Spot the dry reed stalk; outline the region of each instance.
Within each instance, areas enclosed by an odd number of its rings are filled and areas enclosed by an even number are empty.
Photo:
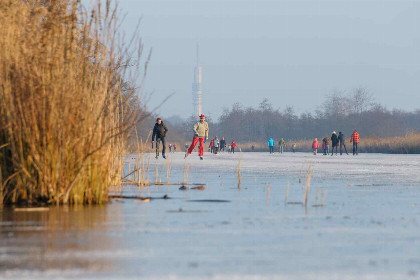
[[[285,197],[285,204],[287,204],[289,195],[290,183],[289,181],[287,184],[287,187]]]
[[[77,0],[48,1],[30,0],[25,1],[0,1],[0,8],[0,103],[0,146],[8,145],[0,150],[0,163],[1,177],[0,204],[7,203],[46,201],[57,204],[90,204],[107,202],[109,187],[120,183],[122,165],[117,158],[124,153],[125,138],[135,122],[135,111],[138,101],[135,97],[137,83],[123,80],[131,75],[126,72],[128,66],[140,60],[141,44],[136,54],[132,52],[132,46],[118,43],[118,23],[116,9],[111,7],[108,0],[103,8],[99,1],[91,13],[86,13]],[[140,41],[134,38],[134,44]]]
[[[303,202],[302,202],[305,207],[307,207],[307,203],[308,203],[310,189],[311,183],[312,168],[312,164],[310,164],[308,172],[305,186]]]
[[[242,151],[240,147],[239,150],[240,154],[239,152],[238,165],[238,189],[242,188],[241,187],[241,163]]]

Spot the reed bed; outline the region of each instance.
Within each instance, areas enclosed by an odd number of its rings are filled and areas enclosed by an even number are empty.
[[[102,7],[100,2],[88,13],[77,0],[46,1],[36,0],[18,1],[0,1],[0,200],[0,205],[21,203],[28,204],[88,204],[103,203],[107,201],[109,187],[120,183],[125,139],[135,120],[135,109],[139,101],[135,98],[136,86],[129,79],[128,67],[140,61],[141,49],[134,43],[137,52],[131,52],[132,46],[119,45],[118,21],[115,10],[107,0]]]
[[[361,134],[361,140],[358,147],[359,153],[379,153],[402,154],[420,154],[420,133],[414,132],[410,132],[405,135],[393,137],[368,137],[364,138]],[[287,141],[285,149],[286,152],[291,152],[293,143],[296,143],[296,152],[311,152],[313,139],[309,140],[305,140]],[[250,148],[254,145],[254,152],[268,152],[268,148],[265,142],[250,142],[248,143],[240,143],[243,150],[248,152],[253,150]],[[349,153],[351,153],[352,147],[352,143],[349,142],[351,134],[346,134],[346,146]],[[275,152],[278,152],[278,146],[275,147]],[[318,140],[325,137],[318,136]],[[322,153],[322,148],[318,152]],[[330,150],[331,152],[331,145]]]

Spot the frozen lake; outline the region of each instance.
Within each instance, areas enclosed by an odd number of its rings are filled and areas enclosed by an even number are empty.
[[[201,162],[195,152],[184,161],[182,153],[170,154],[171,182],[181,182],[187,169],[189,183],[205,183],[205,190],[179,190],[179,185],[165,185],[146,187],[126,186],[123,193],[127,195],[152,196],[150,203],[137,200],[116,200],[105,206],[71,208],[63,207],[37,212],[18,212],[8,209],[2,210],[0,221],[0,279],[249,279],[413,279],[420,279],[420,155],[361,154],[357,156],[316,156],[306,153],[291,154],[241,153],[241,187],[238,188],[238,172],[239,154],[206,155]],[[154,178],[155,164],[161,181],[166,181],[166,169],[163,159],[152,160],[150,168],[150,178]],[[312,166],[309,200],[306,208],[302,203],[308,167]],[[136,155],[127,155],[126,164],[135,162]],[[159,199],[168,194],[169,199]]]

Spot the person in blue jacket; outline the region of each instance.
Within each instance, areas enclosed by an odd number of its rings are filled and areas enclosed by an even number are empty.
[[[273,139],[271,137],[267,142],[267,144],[269,148],[270,154],[274,153],[274,147],[275,143]]]

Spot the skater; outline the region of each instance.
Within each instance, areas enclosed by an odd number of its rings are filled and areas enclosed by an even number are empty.
[[[344,146],[344,149],[347,155],[349,155],[346,148],[345,141],[345,137],[343,133],[341,132],[339,132],[338,139],[339,139],[340,147],[340,155],[342,155],[342,149]]]
[[[173,144],[173,153],[175,153],[176,152],[177,144]]]
[[[170,143],[168,147],[169,147],[169,151],[171,154],[172,150],[172,144]]]
[[[267,146],[268,144],[270,154],[274,153],[274,147],[275,143],[273,139],[271,137],[267,142]]]
[[[231,144],[230,143],[231,148],[231,152],[234,154],[235,153],[235,149],[237,146],[237,145],[234,140],[233,140]]]
[[[331,140],[328,136],[324,138],[323,138],[322,142],[323,142],[322,146],[324,154],[323,152],[323,155],[329,155],[329,148]]]
[[[230,143],[228,146],[228,153],[231,153],[232,151],[232,147]]]
[[[293,143],[292,146],[292,152],[295,153],[296,151],[297,144],[295,143]]]
[[[317,154],[317,151],[319,147],[319,143],[317,138],[315,138],[312,144],[313,153],[316,157]]]
[[[166,148],[165,137],[168,130],[167,128],[160,117],[158,117],[156,121],[155,125],[153,129],[152,140],[152,150],[153,148],[155,138],[156,140],[156,146],[155,144],[156,152],[156,159],[158,159],[159,155],[159,142],[162,142],[162,157],[166,159],[165,151],[166,153]]]
[[[255,146],[253,144],[251,147],[251,151],[254,152],[255,150]]]
[[[213,155],[214,151],[214,137],[210,142],[209,146],[210,148],[210,153],[212,153]]]
[[[331,138],[332,147],[332,151],[331,156],[333,156],[334,152],[334,147],[336,151],[336,155],[337,155],[338,145],[338,141],[339,143],[338,137],[335,131],[333,131]]]
[[[284,138],[281,138],[281,139],[278,144],[279,146],[279,153],[280,153],[282,154],[284,150],[285,145],[285,141]]]
[[[214,154],[218,154],[219,148],[220,143],[218,137],[216,136],[213,141],[213,148]]]
[[[358,144],[360,141],[360,137],[359,133],[355,130],[354,130],[353,134],[352,134],[350,139],[350,143],[353,143],[353,155],[358,155]]]
[[[186,143],[184,147],[185,147],[185,151],[187,151],[189,147],[188,143]]]
[[[189,148],[186,152],[184,158],[185,158],[190,154],[191,154],[197,143],[198,141],[199,143],[199,153],[198,151],[201,160],[205,159],[204,158],[204,144],[208,139],[208,135],[209,131],[208,124],[205,120],[205,116],[202,114],[198,117],[200,117],[200,121],[195,124],[193,128],[194,133],[194,137],[193,138],[192,143]]]
[[[225,151],[226,143],[226,141],[223,136],[222,139],[220,141],[220,152]]]

